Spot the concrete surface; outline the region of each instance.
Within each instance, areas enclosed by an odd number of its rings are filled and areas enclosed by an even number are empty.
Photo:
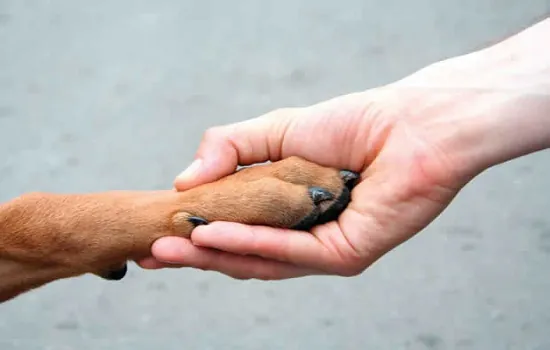
[[[169,187],[173,178],[190,160],[204,130],[209,126],[246,119],[279,107],[310,104],[333,96],[389,82],[438,59],[474,50],[515,32],[550,13],[550,1],[536,0],[301,1],[46,1],[0,0],[0,200],[6,200],[23,192],[37,190],[66,192],[114,189],[148,189]],[[235,281],[217,274],[187,270],[150,272],[132,266],[130,277],[119,283],[108,283],[93,277],[57,282],[0,307],[0,350],[200,349],[550,349],[550,229],[548,189],[550,153],[542,152],[490,170],[468,186],[441,218],[413,240],[391,253],[361,276],[355,278],[315,277],[281,282]]]

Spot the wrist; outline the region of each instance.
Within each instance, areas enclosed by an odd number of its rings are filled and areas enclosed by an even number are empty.
[[[460,110],[453,111],[456,119],[456,129],[441,135],[447,139],[442,140],[442,149],[453,157],[455,164],[462,164],[462,173],[466,176],[472,177],[491,167],[550,147],[550,94],[537,93],[518,90],[506,91],[498,91],[492,90],[477,93],[466,100],[469,106],[462,114]]]
[[[490,167],[524,155],[550,147],[550,47],[543,45],[550,35],[550,20],[546,20],[494,46],[477,52],[436,63],[390,86],[389,89],[399,89],[397,96],[408,96],[405,101],[400,101],[398,105],[406,105],[409,111],[403,117],[422,131],[424,137],[447,156],[460,175],[467,177],[472,177]]]

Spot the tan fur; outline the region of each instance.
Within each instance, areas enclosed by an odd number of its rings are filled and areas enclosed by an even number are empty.
[[[170,235],[189,237],[195,226],[187,220],[191,216],[199,216],[210,222],[219,220],[287,228],[296,224],[313,210],[313,203],[308,193],[308,187],[315,186],[324,188],[337,197],[344,187],[338,170],[317,165],[296,157],[267,165],[246,168],[218,181],[178,193],[174,191],[116,191],[100,193],[62,195],[45,193],[26,194],[0,206],[0,302],[10,299],[23,292],[43,285],[55,280],[90,273],[102,276],[108,271],[123,266],[126,261],[139,259],[150,254],[151,245],[158,238]]]

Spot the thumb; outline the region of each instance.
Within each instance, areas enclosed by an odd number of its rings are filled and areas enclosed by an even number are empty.
[[[175,179],[174,184],[175,190],[182,191],[203,184],[215,181],[222,177],[233,173],[239,165],[248,165],[268,161],[277,161],[288,155],[284,154],[284,143],[285,135],[291,123],[292,119],[298,116],[298,109],[282,109],[271,112],[260,117],[237,123],[210,128],[204,134],[193,162],[181,173]]]

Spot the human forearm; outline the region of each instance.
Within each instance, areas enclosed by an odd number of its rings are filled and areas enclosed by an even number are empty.
[[[459,172],[467,177],[473,176],[491,166],[540,150],[550,147],[550,46],[544,44],[550,36],[550,18],[492,47],[470,54],[436,63],[388,87],[401,90],[401,96],[408,100],[413,112],[404,113],[406,118],[422,130],[427,136],[451,161]]]

